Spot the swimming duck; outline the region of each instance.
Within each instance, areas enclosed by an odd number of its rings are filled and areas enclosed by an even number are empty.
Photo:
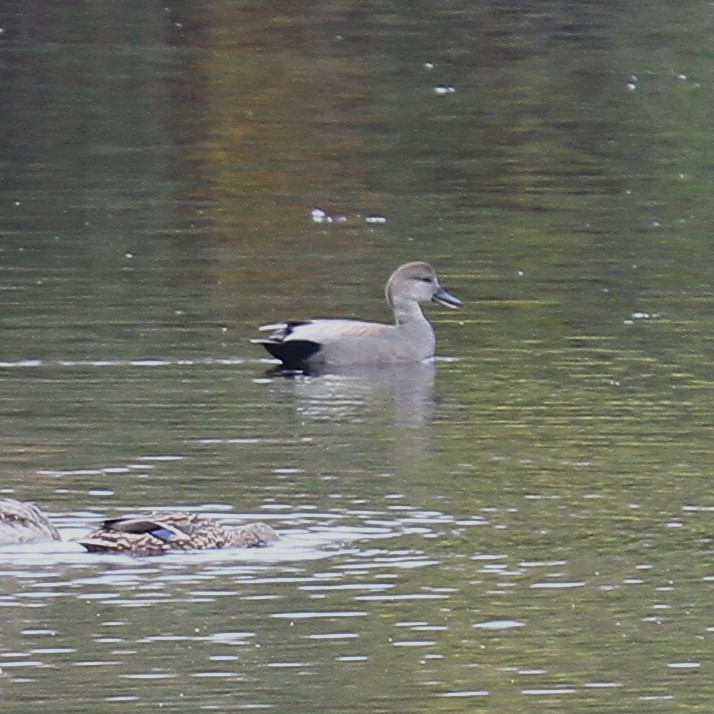
[[[60,540],[61,536],[56,528],[49,519],[33,502],[23,502],[13,499],[5,498],[0,500],[0,545],[7,545]]]
[[[410,262],[398,268],[389,278],[385,291],[387,300],[394,314],[394,325],[350,319],[317,319],[305,321],[290,321],[261,326],[260,330],[270,330],[271,334],[266,338],[253,340],[282,362],[286,369],[300,369],[313,367],[393,364],[405,362],[419,362],[433,357],[435,349],[435,335],[431,325],[423,314],[420,303],[432,301],[456,310],[462,305],[461,301],[441,287],[434,268],[426,262]]]
[[[172,513],[151,513],[144,516],[126,517],[105,520],[99,528],[78,541],[88,552],[127,553],[135,555],[152,555],[175,551],[215,549],[230,547],[259,547],[280,539],[273,528],[261,521],[237,527],[223,525],[212,519],[206,518],[197,513],[176,512]]]

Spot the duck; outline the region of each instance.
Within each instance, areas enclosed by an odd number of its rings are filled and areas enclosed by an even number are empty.
[[[79,540],[80,545],[91,553],[125,553],[133,555],[156,555],[173,551],[220,549],[230,547],[241,547],[245,548],[265,546],[279,539],[277,532],[270,526],[262,522],[251,523],[240,527],[228,526],[194,512],[170,512],[115,518],[103,521],[99,527]]]
[[[462,306],[461,301],[441,287],[435,269],[424,261],[414,261],[402,265],[393,272],[386,283],[385,293],[387,301],[394,314],[394,324],[385,324],[354,319],[341,319],[325,318],[302,321],[288,321],[264,325],[258,329],[271,332],[266,338],[253,339],[253,343],[261,344],[271,355],[281,361],[281,368],[292,370],[331,367],[386,365],[421,362],[434,357],[436,342],[434,330],[422,311],[421,304],[431,301],[455,310]]]
[[[60,533],[47,516],[38,506],[31,502],[25,502],[9,498],[2,498],[0,502],[0,545],[8,545],[56,541],[61,540]]]

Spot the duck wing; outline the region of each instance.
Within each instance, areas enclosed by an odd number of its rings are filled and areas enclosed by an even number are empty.
[[[148,534],[164,542],[179,540],[184,541],[189,538],[193,530],[192,525],[187,518],[166,516],[155,518],[143,518],[125,517],[105,520],[102,524],[100,530],[108,532],[142,535]]]
[[[192,539],[195,526],[192,514],[150,514],[142,517],[125,517],[105,520],[100,527],[83,538],[79,542],[88,552],[120,552],[138,554],[153,554],[165,552],[174,549],[187,549],[192,547]]]
[[[395,329],[392,325],[349,319],[317,319],[309,321],[290,321],[261,326],[260,330],[272,330],[268,338],[251,340],[255,343],[262,344],[268,352],[289,367],[301,365],[325,346],[338,341],[350,338],[363,338],[386,337]]]

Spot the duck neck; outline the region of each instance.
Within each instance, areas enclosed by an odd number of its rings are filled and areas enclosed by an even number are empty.
[[[399,325],[411,323],[419,321],[425,321],[426,319],[418,302],[411,300],[392,303],[393,310],[396,324]]]

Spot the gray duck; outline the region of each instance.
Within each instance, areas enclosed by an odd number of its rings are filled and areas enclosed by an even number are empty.
[[[462,305],[461,301],[441,287],[434,267],[424,262],[410,262],[400,267],[390,276],[385,289],[386,297],[394,315],[394,325],[351,319],[316,319],[305,321],[288,321],[262,326],[260,330],[271,331],[268,337],[253,340],[282,362],[286,369],[300,369],[320,367],[340,367],[356,365],[387,365],[408,362],[421,362],[434,356],[436,342],[433,328],[424,315],[420,304],[430,300],[455,310]]]

